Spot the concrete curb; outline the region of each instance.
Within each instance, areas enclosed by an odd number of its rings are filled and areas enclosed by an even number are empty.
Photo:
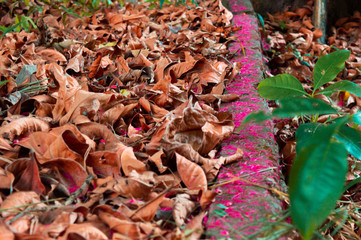
[[[243,63],[241,72],[227,88],[227,92],[241,96],[239,101],[222,105],[222,110],[232,112],[237,130],[231,138],[222,145],[221,155],[232,154],[237,147],[244,151],[244,157],[240,162],[223,167],[218,177],[218,183],[237,177],[241,177],[242,181],[235,181],[222,186],[218,189],[222,192],[211,207],[206,224],[207,228],[207,237],[215,239],[256,239],[259,231],[264,225],[263,219],[267,219],[272,215],[282,211],[282,201],[266,189],[255,185],[261,185],[278,189],[282,189],[282,183],[276,143],[274,139],[272,122],[267,122],[260,124],[249,124],[239,128],[244,117],[252,112],[262,110],[267,111],[266,101],[258,95],[256,86],[263,78],[264,64],[260,42],[261,38],[258,29],[257,17],[249,0],[230,0],[223,4],[234,13],[233,25],[242,28],[236,33],[237,41],[232,45],[231,50],[238,50],[238,55],[231,61]]]

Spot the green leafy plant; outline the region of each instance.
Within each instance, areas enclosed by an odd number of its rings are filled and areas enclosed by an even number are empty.
[[[314,66],[312,92],[306,92],[297,78],[288,74],[282,74],[263,80],[258,87],[258,93],[263,97],[269,100],[275,100],[281,105],[270,113],[261,112],[253,113],[246,117],[244,123],[253,121],[260,122],[276,117],[285,118],[299,116],[304,119],[304,123],[299,126],[296,132],[296,157],[291,170],[289,182],[290,208],[293,223],[306,240],[311,239],[314,233],[325,221],[333,210],[341,195],[349,185],[345,189],[345,178],[348,168],[347,153],[361,160],[361,132],[347,125],[351,123],[355,125],[361,124],[360,113],[350,115],[339,111],[325,102],[314,97],[318,95],[330,96],[333,92],[346,91],[361,98],[361,87],[349,81],[340,81],[326,87],[324,85],[334,80],[345,65],[345,61],[349,58],[350,54],[349,50],[338,50],[327,55],[321,56]],[[322,124],[317,122],[318,117],[324,114],[339,114],[339,117]]]

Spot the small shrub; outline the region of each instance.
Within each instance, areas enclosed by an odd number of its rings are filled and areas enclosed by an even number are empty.
[[[361,98],[361,87],[349,81],[340,81],[324,88],[321,87],[334,80],[340,71],[342,71],[351,53],[347,50],[338,50],[320,58],[315,65],[313,75],[313,89],[311,93],[307,93],[297,78],[288,74],[282,74],[263,80],[258,87],[258,93],[263,97],[269,100],[276,100],[280,106],[270,113],[261,112],[250,114],[243,122],[259,122],[276,117],[283,118],[301,116],[310,121],[299,126],[296,132],[296,157],[291,170],[289,182],[290,208],[293,223],[306,240],[311,239],[314,232],[325,222],[341,195],[345,190],[345,177],[348,169],[347,152],[361,160],[361,132],[349,126],[349,123],[361,125],[360,112],[352,115],[340,112],[334,107],[314,97],[321,94],[328,96],[335,92],[346,91]],[[334,120],[329,119],[323,124],[317,122],[318,117],[324,114],[336,114],[340,116]]]

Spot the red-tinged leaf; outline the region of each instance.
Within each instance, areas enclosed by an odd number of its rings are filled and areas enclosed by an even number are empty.
[[[55,159],[46,162],[42,165],[43,167],[51,169],[56,172],[56,176],[52,176],[54,177],[66,186],[69,192],[71,193],[75,191],[79,188],[81,187],[88,175],[82,166],[77,162],[73,160],[67,159]]]
[[[14,185],[15,189],[17,189],[21,191],[33,191],[40,195],[40,194],[44,193],[45,189],[44,185],[42,183],[39,175],[39,171],[36,159],[35,158],[35,154],[31,152],[31,156],[29,160],[18,160],[11,165],[9,166],[8,170],[13,172],[16,177],[15,183]]]
[[[98,54],[95,60],[94,60],[89,68],[89,78],[94,78],[98,72],[98,68],[99,69],[102,57],[102,55],[100,54]]]
[[[94,152],[89,154],[86,161],[86,165],[93,168],[94,173],[98,175],[100,177],[113,176],[115,177],[121,175],[120,170],[121,165],[120,162],[120,158],[118,154],[116,153],[105,151],[100,151],[98,152]]]

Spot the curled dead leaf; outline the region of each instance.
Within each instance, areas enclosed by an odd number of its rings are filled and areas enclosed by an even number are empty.
[[[46,122],[42,120],[36,118],[30,117],[24,117],[15,120],[1,127],[0,132],[0,136],[1,136],[8,139],[12,141],[17,137],[24,137],[28,135],[29,133],[39,131],[48,131],[49,129],[49,124]]]

